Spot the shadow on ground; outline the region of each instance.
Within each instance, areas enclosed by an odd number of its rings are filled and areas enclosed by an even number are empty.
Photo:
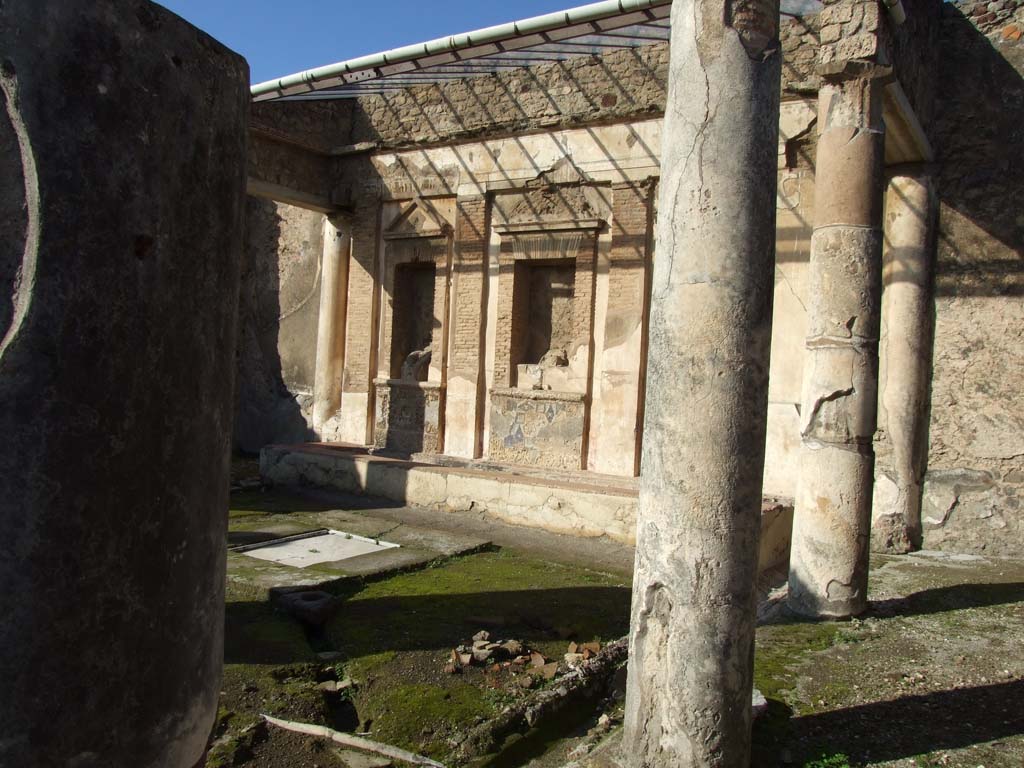
[[[611,639],[624,635],[628,630],[630,592],[627,587],[595,587],[387,596],[367,598],[348,595],[322,637],[316,636],[313,645],[326,644],[352,658],[384,653],[402,653],[410,651],[446,651],[460,644],[470,644],[474,634],[484,629],[501,638],[522,640],[532,646],[562,646],[573,640]],[[313,653],[305,631],[297,622],[265,602],[243,601],[226,604],[225,664],[284,664],[310,661]],[[429,581],[429,572],[419,575]]]
[[[932,751],[956,749],[1024,734],[1024,681],[1017,681],[910,696],[822,713],[794,718],[791,723],[795,739],[828,744],[832,751],[845,754],[854,763],[881,762],[922,755]]]
[[[882,617],[926,615],[966,609],[1003,605],[1024,602],[1024,582],[979,584],[975,583],[953,585],[923,590],[901,598],[872,601],[869,606],[868,615]]]

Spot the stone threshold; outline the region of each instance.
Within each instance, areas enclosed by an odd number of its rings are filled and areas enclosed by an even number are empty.
[[[484,515],[508,523],[586,538],[606,537],[630,545],[634,544],[639,480],[578,471],[547,470],[441,456],[418,455],[408,459],[374,453],[365,447],[334,443],[311,443],[296,445],[270,445],[261,450],[260,471],[264,479],[277,485],[310,487],[381,497],[400,503],[436,509],[443,512]],[[776,567],[787,562],[792,522],[792,502],[768,497],[762,505],[761,569]]]

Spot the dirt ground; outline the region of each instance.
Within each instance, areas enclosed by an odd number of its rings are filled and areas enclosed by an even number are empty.
[[[387,761],[368,761],[315,738],[286,732],[259,722],[260,712],[295,721],[322,724],[424,754],[449,765],[467,731],[496,717],[507,705],[559,681],[536,678],[525,688],[523,669],[514,665],[472,666],[455,675],[445,670],[452,649],[486,629],[494,639],[516,639],[552,660],[562,659],[570,642],[609,642],[628,631],[629,577],[620,569],[560,562],[512,541],[500,547],[369,582],[349,582],[335,589],[345,602],[327,626],[313,631],[271,607],[263,590],[228,584],[224,676],[220,715],[207,765],[339,768],[381,768]],[[1024,561],[922,555],[874,558],[870,610],[863,618],[845,623],[806,623],[784,618],[759,628],[755,678],[770,702],[768,712],[755,724],[753,765],[819,768],[878,766],[993,768],[1024,766]],[[589,761],[588,753],[612,755],[621,720],[621,691],[610,691],[595,705],[572,708],[523,736],[512,736],[499,752],[473,761],[476,766],[545,768]],[[288,515],[289,496],[268,490],[255,504],[252,493],[242,494],[246,514]],[[323,691],[337,681],[353,682],[339,693]]]

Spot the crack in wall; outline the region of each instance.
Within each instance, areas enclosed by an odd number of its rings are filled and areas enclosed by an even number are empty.
[[[793,297],[804,311],[806,314],[807,310],[807,307],[796,291],[781,264],[777,263],[776,266],[776,270],[789,290]]]

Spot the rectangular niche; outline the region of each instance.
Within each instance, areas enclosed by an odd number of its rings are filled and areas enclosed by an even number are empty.
[[[502,237],[499,255],[497,324],[495,331],[494,385],[490,392],[488,455],[492,460],[557,469],[581,469],[585,455],[593,349],[593,312],[597,235],[604,225],[601,220],[573,220],[498,224],[494,229]]]
[[[409,356],[415,352],[425,353],[432,350],[435,329],[441,326],[441,318],[435,318],[435,304],[436,264],[428,262],[400,264],[395,266],[392,310],[392,332],[390,362],[390,377],[394,379],[423,382],[427,380],[430,366],[426,362],[419,364]]]
[[[575,260],[561,259],[544,261],[518,260],[514,264],[511,340],[511,369],[516,387],[529,382],[518,382],[520,366],[538,366],[542,363],[554,365],[559,363],[567,365],[568,355],[576,336],[573,301],[576,276]]]

